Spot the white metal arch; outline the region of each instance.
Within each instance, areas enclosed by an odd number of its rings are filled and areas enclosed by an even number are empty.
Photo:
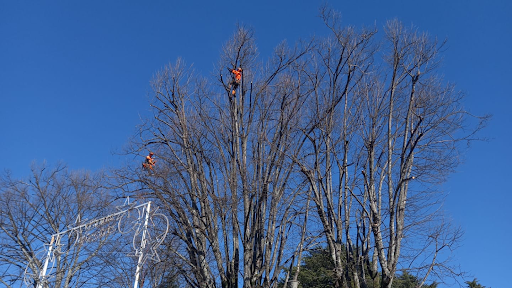
[[[160,261],[157,251],[158,246],[162,243],[168,233],[169,225],[168,217],[160,213],[156,213],[158,208],[152,210],[152,201],[141,204],[131,203],[128,197],[123,205],[116,208],[120,211],[104,217],[91,220],[80,225],[80,216],[77,217],[77,226],[71,228],[52,235],[50,243],[46,245],[46,253],[43,259],[41,259],[42,267],[39,267],[39,275],[34,275],[27,271],[33,270],[34,263],[29,263],[25,272],[24,279],[27,286],[35,279],[37,283],[37,288],[43,288],[43,286],[52,276],[47,273],[55,267],[55,253],[63,253],[62,248],[61,241],[65,236],[74,239],[73,246],[80,242],[91,242],[98,237],[104,236],[118,232],[124,234],[129,233],[133,233],[133,241],[134,254],[130,255],[138,257],[137,267],[135,273],[134,288],[138,288],[139,282],[139,277],[145,262],[150,258],[156,261]],[[158,233],[152,233],[152,225],[158,217],[166,226],[164,230]],[[140,236],[140,245],[137,244]]]

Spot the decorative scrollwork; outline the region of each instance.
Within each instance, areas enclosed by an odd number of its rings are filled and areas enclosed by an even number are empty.
[[[143,256],[141,260],[142,264],[149,258],[156,262],[160,261],[159,254],[158,256],[157,250],[164,240],[168,232],[169,227],[169,223],[168,218],[164,215],[160,213],[156,213],[158,209],[156,209],[150,213],[149,220],[147,225],[145,228],[142,224],[137,227],[135,233],[133,240],[133,247],[135,251],[134,256]]]

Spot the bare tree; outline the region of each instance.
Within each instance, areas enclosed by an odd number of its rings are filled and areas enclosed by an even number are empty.
[[[33,276],[29,284],[36,287],[46,253],[45,247],[52,242],[52,235],[69,228],[76,224],[79,219],[94,218],[107,212],[108,199],[109,195],[102,185],[104,177],[101,173],[94,174],[86,172],[70,172],[63,166],[49,168],[44,165],[38,166],[33,164],[32,175],[25,180],[14,179],[7,173],[0,178],[0,282],[7,287],[19,287],[27,274]],[[97,264],[103,263],[97,255],[101,252],[105,252],[108,247],[101,239],[103,235],[94,235],[98,238],[94,245],[86,245],[80,242],[75,242],[76,237],[68,235],[60,239],[58,248],[53,255],[55,262],[55,270],[54,277],[51,281],[53,287],[74,287],[82,283],[95,283],[100,278],[102,265]]]
[[[468,129],[466,127],[469,115],[463,108],[461,104],[462,95],[455,90],[453,85],[445,84],[435,73],[439,62],[438,54],[443,44],[425,34],[421,34],[412,29],[407,29],[399,22],[395,20],[387,23],[385,29],[388,53],[386,59],[390,77],[381,79],[381,83],[388,83],[383,98],[384,112],[381,117],[387,127],[377,134],[378,128],[372,124],[367,126],[370,137],[366,137],[366,161],[363,173],[363,177],[368,198],[367,210],[382,275],[381,287],[390,287],[400,259],[402,244],[407,232],[411,234],[408,238],[414,239],[414,232],[419,229],[430,231],[427,235],[415,234],[430,239],[435,239],[437,248],[423,277],[424,281],[432,269],[444,267],[436,256],[440,250],[453,248],[460,237],[460,231],[450,229],[440,217],[442,213],[434,208],[437,203],[432,184],[440,184],[459,163],[458,146],[470,140],[486,118],[479,119],[480,124]],[[446,237],[452,239],[439,246],[439,240]],[[422,253],[425,247],[415,246]]]
[[[332,33],[332,37],[320,40],[313,58],[315,63],[309,73],[309,80],[315,92],[309,103],[311,119],[303,129],[304,135],[302,152],[296,160],[304,177],[312,190],[316,209],[331,256],[335,265],[336,287],[360,286],[359,281],[362,271],[358,268],[363,266],[359,258],[355,259],[353,249],[357,246],[364,254],[368,255],[368,249],[360,241],[365,239],[351,234],[357,229],[359,234],[365,229],[359,219],[363,216],[354,206],[357,204],[352,194],[362,182],[358,174],[364,162],[362,141],[357,138],[363,116],[362,111],[364,102],[355,96],[362,82],[372,75],[373,58],[376,48],[372,41],[376,32],[374,29],[365,29],[358,31],[352,27],[342,28],[337,17],[332,10],[325,8],[321,12],[322,18]]]
[[[296,171],[292,155],[300,153],[297,135],[301,135],[303,101],[311,91],[302,87],[303,67],[307,63],[302,59],[311,48],[310,42],[290,48],[284,43],[277,47],[271,60],[266,64],[258,66],[256,48],[252,31],[240,26],[234,36],[224,47],[217,70],[219,85],[215,86],[193,75],[193,71],[180,60],[162,70],[153,81],[154,97],[152,105],[155,117],[142,126],[139,143],[135,145],[134,151],[154,151],[157,162],[154,171],[136,172],[125,180],[129,183],[142,183],[141,193],[158,198],[173,220],[174,227],[171,233],[181,241],[172,248],[175,255],[188,265],[182,268],[189,285],[193,287],[238,287],[241,282],[244,287],[275,287],[282,267],[294,253],[298,241],[292,237],[302,231],[300,220],[303,216],[304,184],[293,176]],[[242,79],[234,94],[231,70],[242,67]]]
[[[130,152],[139,155],[149,150],[155,152],[157,163],[154,169],[131,168],[132,173],[119,173],[122,184],[131,193],[156,198],[173,220],[172,234],[178,240],[168,247],[182,264],[180,273],[191,287],[269,287],[275,287],[280,273],[289,265],[299,266],[302,252],[319,235],[323,235],[335,267],[336,287],[391,287],[397,269],[414,271],[423,284],[430,277],[456,273],[446,252],[456,246],[461,234],[459,229],[451,227],[440,211],[436,188],[457,165],[460,144],[471,141],[486,119],[470,116],[461,105],[462,95],[436,75],[442,43],[413,29],[405,29],[399,21],[391,21],[385,26],[383,39],[379,41],[376,28],[358,29],[341,26],[336,12],[324,6],[320,14],[331,33],[330,37],[301,42],[292,48],[283,43],[277,47],[268,63],[260,64],[252,32],[240,26],[234,36],[224,47],[216,72],[217,84],[198,77],[181,60],[164,68],[153,80],[154,99],[151,103],[153,117],[144,123]],[[289,274],[294,269],[289,269],[284,283],[296,285],[297,275]],[[243,76],[233,80],[235,70]],[[477,125],[468,125],[471,118],[476,119]]]
[[[447,85],[434,73],[439,64],[438,55],[443,43],[405,27],[398,21],[389,21],[385,28],[385,40],[377,43],[375,30],[362,30],[358,33],[352,28],[341,28],[336,12],[324,7],[321,14],[327,26],[332,32],[332,37],[322,40],[317,50],[316,65],[310,70],[311,82],[315,87],[315,97],[311,107],[312,122],[304,128],[304,149],[297,162],[305,179],[309,182],[331,256],[335,264],[336,287],[390,287],[399,264],[422,273],[420,279],[426,280],[430,273],[458,273],[438,257],[441,252],[455,247],[461,230],[450,228],[436,208],[437,199],[433,190],[459,163],[458,148],[460,144],[473,140],[473,136],[482,126],[486,118],[476,118],[478,123],[472,127],[467,127],[470,116],[461,105],[462,95],[454,90],[453,85]],[[405,260],[401,261],[402,244],[409,244]]]

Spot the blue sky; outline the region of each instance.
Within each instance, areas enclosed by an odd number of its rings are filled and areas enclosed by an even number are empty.
[[[163,66],[181,57],[200,74],[208,76],[219,56],[221,47],[232,35],[238,22],[253,27],[262,58],[268,56],[273,47],[285,38],[292,43],[299,38],[326,33],[321,20],[317,17],[320,1],[178,1],[95,1],[0,1],[0,169],[10,169],[15,176],[28,176],[31,161],[46,161],[51,165],[61,161],[73,169],[95,170],[117,165],[122,161],[140,161],[117,156],[112,153],[120,150],[134,132],[140,116],[148,113],[149,81]],[[463,269],[473,274],[483,285],[494,288],[507,287],[512,252],[511,191],[508,181],[512,159],[507,149],[512,140],[511,131],[512,117],[509,112],[512,57],[512,2],[507,0],[478,1],[473,0],[393,1],[331,1],[331,6],[341,12],[344,24],[359,27],[363,25],[381,27],[386,20],[397,18],[407,25],[412,24],[438,38],[448,40],[441,71],[446,80],[456,83],[458,88],[466,93],[465,108],[476,115],[493,114],[493,118],[481,135],[491,139],[487,142],[473,143],[464,155],[465,161],[442,187],[448,192],[445,208],[456,223],[465,229],[463,245],[455,254]]]

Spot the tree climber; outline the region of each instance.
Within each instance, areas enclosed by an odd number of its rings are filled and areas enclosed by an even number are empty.
[[[146,155],[145,161],[142,165],[144,169],[153,170],[153,169],[155,165],[156,161],[157,160],[153,159],[154,153],[152,152],[151,151],[147,157]]]
[[[232,69],[231,71],[233,78],[233,79],[230,85],[232,90],[232,96],[235,96],[236,92],[236,90],[239,86],[241,81],[242,75],[242,68],[240,67],[237,69]]]

